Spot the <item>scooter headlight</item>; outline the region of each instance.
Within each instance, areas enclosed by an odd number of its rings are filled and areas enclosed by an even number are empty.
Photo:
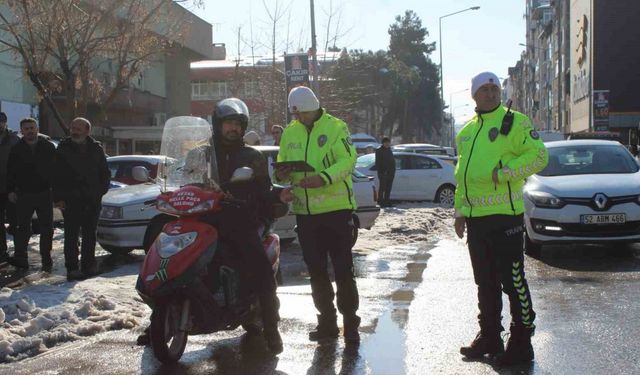
[[[184,249],[190,245],[196,240],[197,236],[197,232],[190,232],[177,235],[170,235],[163,233],[159,235],[156,241],[158,248],[158,254],[163,258],[167,258],[172,256],[176,254]]]
[[[187,213],[191,214],[193,213],[204,212],[208,211],[212,209],[214,204],[214,200],[208,200],[201,203],[194,207],[193,207],[186,211]]]

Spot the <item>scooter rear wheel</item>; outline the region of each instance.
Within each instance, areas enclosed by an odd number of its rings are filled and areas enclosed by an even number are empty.
[[[169,304],[160,304],[155,307],[151,317],[150,336],[151,344],[154,354],[159,361],[163,363],[174,363],[180,359],[186,347],[188,335],[186,331],[181,331],[180,328],[181,315],[189,311],[184,312],[183,309],[188,309],[188,304],[178,303],[171,303]]]

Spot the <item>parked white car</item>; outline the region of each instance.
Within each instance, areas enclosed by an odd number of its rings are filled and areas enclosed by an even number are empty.
[[[571,140],[546,143],[549,154],[549,163],[543,171],[527,179],[524,189],[526,234],[525,239],[525,249],[529,254],[539,252],[543,244],[559,244],[617,242],[640,242],[640,168],[628,150],[618,142],[598,140]]]
[[[101,215],[98,223],[97,238],[99,243],[105,250],[115,253],[126,253],[134,249],[147,249],[155,238],[154,234],[168,221],[173,220],[170,216],[160,213],[155,206],[155,199],[160,194],[161,186],[157,183],[145,183],[112,190],[103,197]],[[354,220],[359,228],[372,228],[381,209],[377,205],[377,191],[372,179],[354,170],[352,178],[358,208]],[[296,238],[295,227],[295,216],[290,212],[286,216],[279,218],[273,225],[274,232],[279,235],[283,243],[292,241]],[[279,146],[253,146],[267,156],[270,170],[272,173],[272,164],[275,160],[279,150]]]
[[[392,150],[398,152],[407,152],[423,154],[434,155],[442,155],[455,156],[455,150],[450,147],[445,147],[437,145],[422,143],[415,143],[413,144],[400,144],[392,146]]]
[[[424,154],[393,151],[396,164],[396,172],[390,196],[390,200],[427,200],[436,202],[453,207],[456,182],[454,175],[454,166],[448,162],[437,157]],[[375,164],[375,154],[369,154],[358,157],[356,169],[366,175],[374,177],[375,183],[379,186]]]
[[[364,133],[355,133],[351,135],[353,144],[358,154],[363,154],[367,148],[367,147],[371,146],[376,150],[380,145],[376,139],[376,138],[368,134]]]

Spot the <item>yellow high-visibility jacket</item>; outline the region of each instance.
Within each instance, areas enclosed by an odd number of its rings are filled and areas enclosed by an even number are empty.
[[[503,119],[507,111],[506,107],[501,106],[489,113],[479,113],[465,125],[456,137],[456,141],[459,158],[455,171],[457,184],[455,198],[456,216],[477,217],[499,214],[518,215],[524,213],[523,187],[525,178],[544,169],[548,161],[548,153],[538,134],[532,127],[530,120],[523,114],[512,110],[514,117],[510,132],[506,136],[500,133]],[[492,174],[495,168],[498,168],[498,183],[493,183]]]
[[[316,172],[291,172],[291,182],[295,184],[305,177],[318,174],[324,179],[325,185],[319,188],[305,189],[295,186],[293,190],[294,195],[293,208],[294,213],[298,215],[312,215],[347,209],[355,210],[357,206],[352,185],[352,173],[356,162],[357,154],[346,123],[328,114],[323,110],[322,115],[315,123],[310,133],[302,122],[294,120],[285,129],[280,142],[280,148],[277,159],[279,162],[304,160],[314,168]]]

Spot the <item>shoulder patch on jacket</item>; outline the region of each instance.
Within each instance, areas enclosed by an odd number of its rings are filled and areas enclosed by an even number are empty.
[[[536,130],[534,130],[532,129],[529,133],[530,137],[535,140],[538,140],[540,137]]]

